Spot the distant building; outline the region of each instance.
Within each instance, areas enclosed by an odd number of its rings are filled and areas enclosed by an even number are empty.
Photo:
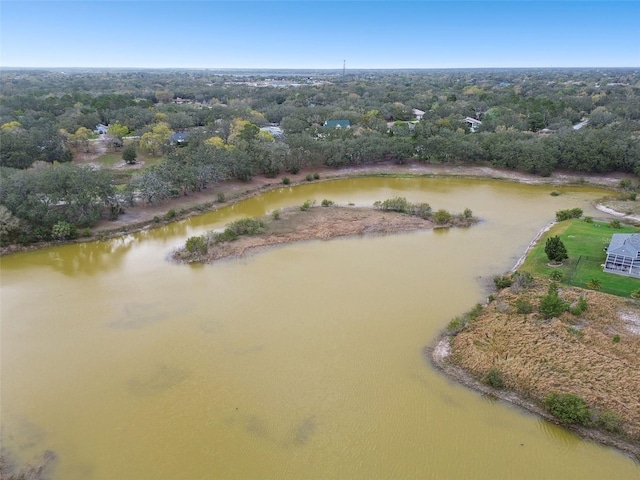
[[[604,272],[607,272],[627,276],[640,277],[640,234],[613,234],[609,245],[606,249],[607,255],[604,267]]]
[[[179,132],[172,134],[170,137],[170,144],[172,145],[179,144],[177,145],[183,144],[185,143],[190,133],[186,132]]]
[[[473,133],[477,132],[478,128],[482,125],[481,121],[471,117],[466,117],[463,121],[468,124],[469,124],[470,128],[470,131]]]
[[[261,127],[260,130],[266,132],[270,133],[272,135],[276,138],[282,138],[284,137],[284,133],[281,127],[276,125],[268,125],[270,126]]]
[[[582,128],[588,124],[589,120],[590,119],[584,118],[577,124],[573,125],[573,130],[578,130]]]
[[[425,113],[424,111],[417,109],[413,109],[412,112],[415,117],[418,121],[422,120],[423,117]]]
[[[346,119],[340,119],[336,120],[329,120],[325,121],[323,126],[327,128],[343,128],[350,129],[351,127],[350,121]]]
[[[94,130],[94,134],[95,133],[100,135],[107,134],[108,130],[108,125],[98,124]]]

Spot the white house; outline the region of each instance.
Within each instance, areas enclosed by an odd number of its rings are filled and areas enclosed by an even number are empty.
[[[470,132],[475,133],[482,124],[482,122],[481,121],[471,117],[466,117],[463,121],[469,124],[470,126]]]

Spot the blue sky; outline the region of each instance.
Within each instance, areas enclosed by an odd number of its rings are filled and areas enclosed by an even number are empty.
[[[118,67],[141,68],[341,68],[345,59],[347,68],[451,68],[525,67],[640,67],[640,1],[420,1],[237,1],[129,1],[125,0],[45,1],[0,1],[0,67]]]

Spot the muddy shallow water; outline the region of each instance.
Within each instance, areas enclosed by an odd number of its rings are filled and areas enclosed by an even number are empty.
[[[640,475],[639,465],[613,450],[580,440],[566,431],[449,382],[426,362],[421,351],[453,317],[484,299],[490,278],[511,268],[536,233],[561,209],[581,206],[588,215],[599,216],[588,203],[605,192],[591,188],[552,187],[562,195],[550,196],[551,188],[486,180],[357,178],[279,189],[218,211],[157,229],[106,241],[66,246],[2,257],[1,296],[2,444],[27,463],[49,449],[56,454],[54,479],[174,478],[487,478],[633,479]],[[167,261],[170,252],[187,238],[245,216],[257,216],[311,199],[366,205],[398,195],[458,213],[468,207],[485,221],[471,228],[312,242],[280,247],[245,258],[203,266],[180,265]]]

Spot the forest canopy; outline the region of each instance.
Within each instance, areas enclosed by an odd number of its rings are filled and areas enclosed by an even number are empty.
[[[313,166],[337,167],[386,161],[492,165],[547,176],[560,169],[588,173],[626,172],[640,175],[640,72],[632,69],[546,69],[350,71],[259,71],[237,72],[202,70],[5,70],[0,71],[0,170],[2,214],[10,219],[3,228],[2,242],[46,238],[55,224],[62,221],[80,227],[93,225],[101,216],[116,216],[121,207],[136,202],[155,202],[202,189],[230,177],[248,181],[255,175],[275,176]],[[144,167],[122,173],[98,163],[91,168],[77,164],[76,159],[94,153],[97,144],[106,145],[111,156],[127,151],[127,166],[145,157]]]

